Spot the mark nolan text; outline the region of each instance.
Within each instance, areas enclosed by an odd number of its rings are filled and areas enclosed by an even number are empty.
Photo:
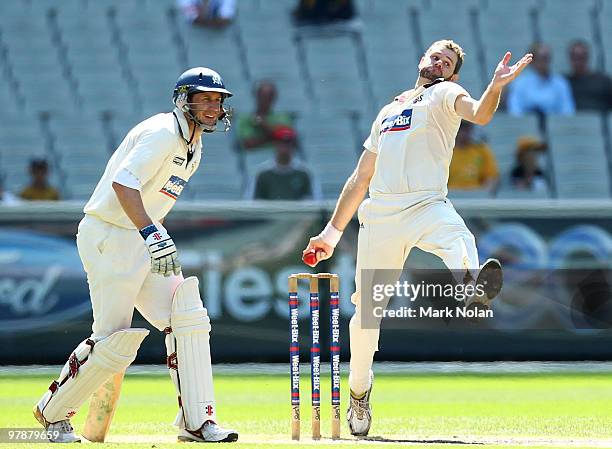
[[[375,307],[372,312],[376,318],[437,318],[466,318],[470,319],[477,318],[493,318],[493,310],[469,309],[462,307],[448,307],[439,309],[434,307],[420,307],[416,308],[402,307],[398,309],[385,309],[382,307]]]

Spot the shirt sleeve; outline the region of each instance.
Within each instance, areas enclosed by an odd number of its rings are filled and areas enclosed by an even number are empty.
[[[452,115],[458,115],[455,109],[455,102],[458,96],[462,95],[469,96],[468,92],[462,87],[460,85],[453,82],[443,82],[437,88],[439,92],[440,97],[439,98],[442,103],[442,108]]]
[[[247,115],[239,117],[237,128],[238,139],[242,142],[248,139],[252,138],[256,136],[256,130],[252,120],[251,116],[245,116]]]
[[[507,99],[507,107],[508,111],[511,115],[518,116],[524,114],[525,110],[524,106],[521,100],[521,93],[520,91],[522,84],[520,79],[517,79],[509,88]]]
[[[560,87],[560,94],[561,104],[560,113],[564,115],[573,115],[575,112],[575,105],[574,100],[571,89],[569,83],[565,77],[558,76]]]
[[[190,23],[194,21],[198,18],[200,14],[199,1],[197,0],[177,0],[177,5],[181,10],[186,21]]]
[[[142,186],[139,181],[131,172],[124,168],[117,171],[113,179],[114,183],[120,184],[126,187],[141,191]]]
[[[229,20],[234,18],[236,9],[236,4],[235,0],[223,0],[221,3],[218,14],[220,18]]]
[[[176,142],[177,136],[166,130],[145,130],[137,139],[133,147],[127,156],[120,165],[117,172],[125,169],[138,179],[142,187],[158,172],[165,160],[172,151]]]
[[[383,118],[387,109],[387,105],[381,109],[381,110],[372,124],[370,134],[363,144],[363,147],[367,150],[374,153],[378,153],[379,140],[380,132],[380,125]]]

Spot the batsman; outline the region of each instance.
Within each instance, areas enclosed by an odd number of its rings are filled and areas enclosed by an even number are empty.
[[[238,440],[238,432],[217,425],[209,341],[210,321],[200,297],[197,277],[183,278],[175,244],[162,223],[201,162],[202,134],[221,129],[228,131],[231,122],[223,101],[232,96],[218,73],[208,68],[198,67],[184,72],[178,79],[173,94],[174,110],[144,120],[130,131],[110,159],[102,176],[84,210],[85,215],[78,227],[77,246],[87,276],[93,312],[92,334],[76,347],[57,378],[34,407],[35,418],[53,435],[52,442],[68,443],[80,441],[69,420],[95,391],[98,396],[89,409],[92,422],[86,424],[87,436],[94,433],[96,441],[103,440],[106,428],[96,429],[97,425],[108,426],[112,416],[113,399],[117,398],[122,374],[135,358],[140,345],[149,332],[144,329],[130,328],[134,307],[157,329],[164,332],[170,376],[176,388],[179,408],[175,423],[179,428],[178,440],[190,442],[232,442]],[[99,413],[111,416],[96,416],[96,407]]]
[[[357,210],[360,227],[358,241],[356,271],[356,290],[350,300],[357,306],[350,322],[350,401],[347,418],[351,434],[358,436],[368,435],[372,420],[370,400],[373,379],[372,366],[374,354],[378,349],[379,329],[364,329],[361,324],[361,270],[392,270],[400,272],[412,248],[417,247],[438,256],[450,270],[463,273],[461,277],[486,286],[482,305],[494,298],[502,287],[501,265],[492,258],[480,266],[474,237],[447,198],[447,185],[454,142],[462,119],[481,125],[487,124],[492,118],[498,106],[502,89],[515,78],[533,59],[528,53],[513,65],[509,65],[511,54],[507,52],[497,66],[491,81],[479,100],[474,99],[457,83],[464,56],[462,48],[450,39],[432,43],[420,60],[415,88],[403,93],[381,109],[371,127],[371,133],[364,143],[364,150],[356,168],[345,184],[330,222],[318,236],[311,238],[304,252],[305,257],[315,256],[314,262],[330,258],[345,228]],[[369,189],[369,198],[364,201],[364,196]]]

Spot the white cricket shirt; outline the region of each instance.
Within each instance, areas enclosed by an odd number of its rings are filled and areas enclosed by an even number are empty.
[[[129,132],[110,159],[103,174],[90,199],[84,208],[84,212],[97,217],[104,221],[124,228],[137,229],[122,209],[111,183],[117,180],[116,175],[126,169],[140,182],[140,191],[145,209],[153,222],[159,222],[171,209],[200,163],[202,146],[201,139],[193,144],[193,158],[188,162],[188,146],[181,134],[188,140],[190,136],[188,124],[182,112],[175,108],[174,112],[180,124],[180,131],[173,113],[162,113],[149,118],[137,125]]]
[[[369,186],[370,196],[375,197],[387,194],[412,194],[416,197],[439,196],[446,196],[449,170],[455,139],[461,120],[454,108],[456,97],[469,94],[456,83],[445,81],[427,88],[422,95],[411,101],[405,101],[400,97],[408,97],[412,91],[406,92],[382,108],[372,125],[371,133],[364,143],[364,148],[377,154],[375,171]]]

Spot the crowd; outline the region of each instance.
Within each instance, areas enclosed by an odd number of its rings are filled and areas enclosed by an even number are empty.
[[[244,198],[280,200],[320,199],[322,193],[315,174],[308,167],[293,113],[273,109],[279,94],[273,79],[257,81],[253,91],[255,109],[251,112],[239,111],[234,131],[238,151],[242,154],[261,154],[268,160],[248,168],[248,180],[245,184]],[[557,73],[552,70],[552,58],[557,57],[545,43],[534,43],[529,51],[533,54],[533,62],[509,89],[502,101],[501,109],[514,116],[529,114],[548,115],[570,115],[584,111],[609,112],[612,108],[612,77],[593,67],[590,46],[586,41],[578,39],[569,44],[567,54],[570,69],[568,73]],[[515,163],[509,172],[500,172],[496,158],[496,149],[487,142],[487,130],[463,122],[456,140],[449,176],[449,190],[454,191],[482,191],[494,197],[501,187],[522,191],[549,192],[551,180],[546,171],[548,154],[546,141],[540,136],[515,135]],[[298,0],[291,16],[296,27],[328,26],[355,20],[357,12],[351,0]],[[236,0],[176,0],[178,9],[186,21],[193,26],[220,29],[231,26],[237,14]],[[20,193],[11,192],[4,186],[0,176],[0,202],[13,204],[23,200],[58,200],[61,194],[48,182],[49,166],[45,160],[33,160],[30,166],[31,183]]]

